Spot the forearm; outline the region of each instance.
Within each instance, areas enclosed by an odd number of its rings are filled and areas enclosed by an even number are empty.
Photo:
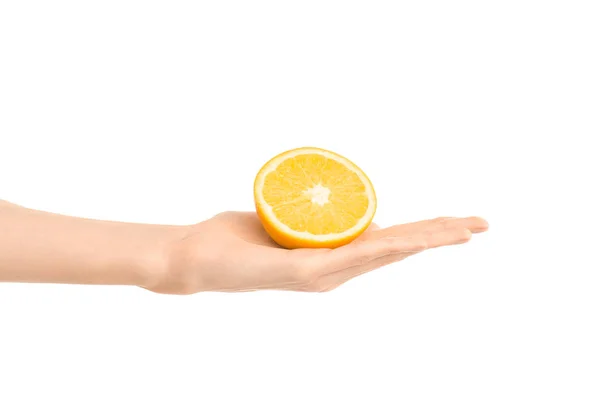
[[[29,282],[118,285],[135,285],[146,287],[153,284],[161,275],[164,270],[168,245],[174,235],[178,233],[179,227],[103,221],[72,217],[28,209],[0,201],[0,282]]]

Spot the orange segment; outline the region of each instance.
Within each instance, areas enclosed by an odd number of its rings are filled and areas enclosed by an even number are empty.
[[[376,196],[371,182],[361,169],[349,160],[339,154],[319,148],[299,148],[282,153],[268,161],[257,174],[254,187],[256,209],[265,229],[277,243],[288,248],[311,247],[325,247],[332,248],[348,243],[360,235],[371,224],[376,208]]]

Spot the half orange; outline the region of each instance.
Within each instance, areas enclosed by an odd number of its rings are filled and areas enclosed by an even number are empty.
[[[311,147],[303,147],[284,152],[271,159],[261,168],[256,177],[254,185],[254,196],[257,213],[265,229],[275,242],[286,248],[334,248],[351,242],[364,232],[370,224],[375,214],[377,203],[375,192],[371,182],[365,173],[356,165],[345,157],[328,150]]]

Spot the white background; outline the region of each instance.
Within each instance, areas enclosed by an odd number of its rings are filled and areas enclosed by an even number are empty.
[[[375,221],[383,226],[440,216],[480,215],[490,221],[490,231],[465,245],[430,251],[359,278],[328,294],[272,292],[163,297],[137,288],[0,284],[0,396],[343,396],[600,396],[600,278],[598,250],[598,145],[592,143],[600,131],[600,14],[595,1],[227,1],[4,1],[0,2],[0,197],[30,207],[77,216],[137,222],[185,224],[197,222],[225,210],[252,210],[252,180],[263,162],[283,150],[306,145],[325,147],[351,158],[372,178],[380,201]]]

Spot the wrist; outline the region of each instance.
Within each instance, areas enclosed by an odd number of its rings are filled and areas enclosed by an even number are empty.
[[[134,252],[131,263],[134,280],[133,285],[146,289],[155,291],[171,277],[173,257],[173,248],[177,241],[180,241],[186,234],[188,226],[177,226],[149,225],[147,230],[143,232],[143,239],[138,248],[131,250]]]

